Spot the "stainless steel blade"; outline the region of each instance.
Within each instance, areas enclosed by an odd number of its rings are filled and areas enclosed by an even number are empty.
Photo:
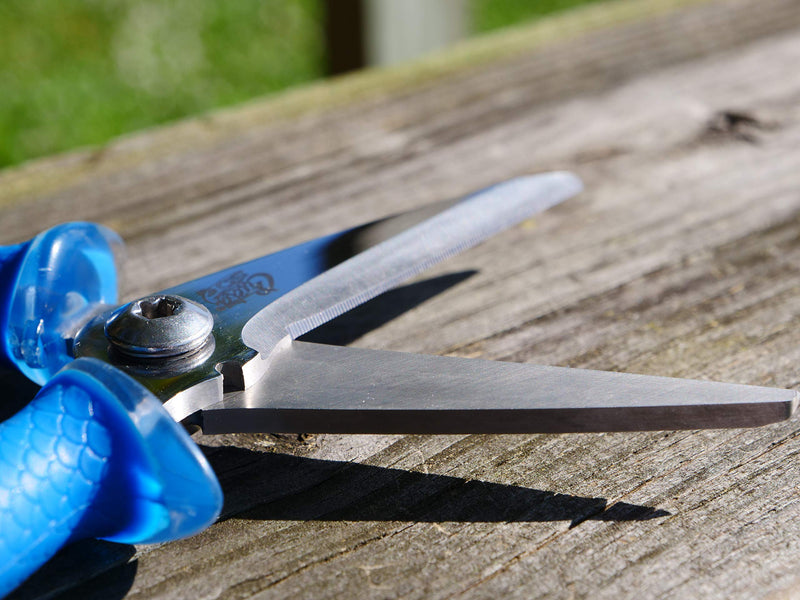
[[[789,418],[798,405],[798,393],[790,390],[630,374],[360,349],[285,341],[273,354],[267,375],[251,389],[226,395],[225,400],[201,412],[204,433],[253,432],[408,433],[553,433],[749,427],[758,426]]]
[[[403,231],[296,287],[265,307],[244,325],[241,338],[247,346],[257,351],[260,355],[250,362],[245,373],[245,387],[252,385],[267,371],[270,353],[286,337],[295,338],[359,305],[446,258],[475,245],[493,235],[580,192],[583,185],[575,175],[565,172],[555,172],[513,179],[478,193],[423,222]]]
[[[103,329],[111,311],[98,315],[77,337],[73,345],[74,356],[89,356],[117,364],[162,399],[167,410],[178,421],[221,399],[224,389],[242,389],[258,380],[266,368],[258,354],[267,355],[274,344],[291,332],[295,335],[370,298],[444,258],[477,243],[496,232],[577,193],[582,187],[576,176],[565,173],[553,173],[513,180],[463,199],[449,200],[312,240],[194,280],[155,295],[178,296],[203,305],[214,315],[213,342],[191,356],[169,360],[126,363],[111,351]],[[242,328],[255,315],[249,347],[242,340]],[[338,265],[342,266],[329,277],[319,277]],[[275,310],[266,312],[262,309],[271,303],[278,303]],[[259,326],[272,333],[259,339]],[[400,245],[401,251],[387,260],[383,259]],[[360,253],[364,253],[355,264],[349,261]],[[370,253],[379,246],[377,254]]]

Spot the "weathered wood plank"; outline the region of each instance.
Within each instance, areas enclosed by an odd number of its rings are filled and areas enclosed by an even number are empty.
[[[197,199],[235,188],[263,192],[251,185],[271,174],[281,174],[280,182],[304,180],[326,168],[337,170],[355,156],[371,157],[367,164],[399,158],[460,135],[472,135],[477,127],[501,120],[512,110],[528,110],[531,105],[601,89],[648,69],[728,48],[770,32],[790,28],[798,21],[795,0],[770,0],[765,8],[744,0],[709,2],[701,0],[625,0],[588,7],[578,13],[464,45],[461,49],[406,67],[354,75],[285,94],[272,100],[224,111],[140,135],[127,137],[98,149],[35,162],[3,173],[0,182],[0,206],[31,205],[34,197],[43,202],[31,209],[55,222],[65,216],[67,202],[77,203],[94,218],[124,225],[127,238],[139,232],[143,221],[151,225],[187,215],[163,210],[160,216],[135,208],[171,208],[191,202],[196,212],[204,206]],[[3,236],[22,236],[25,219],[4,222]],[[676,7],[698,4],[694,11],[679,11]],[[499,82],[503,84],[504,94],[496,94]],[[497,70],[498,60],[506,62]]]
[[[800,5],[793,1],[742,1],[694,6],[495,60],[412,89],[280,122],[256,119],[252,131],[196,137],[196,148],[173,146],[169,152],[111,169],[99,168],[49,190],[5,198],[0,238],[10,242],[62,218],[94,218],[117,226],[130,241],[127,295],[135,295],[362,220],[458,194],[516,174],[553,168],[574,168],[588,184],[585,194],[427,273],[426,278],[339,321],[325,335],[361,346],[798,387],[800,308],[800,83]],[[435,597],[643,597],[748,598],[799,593],[794,564],[800,550],[798,426],[796,420],[758,430],[551,436],[317,436],[301,441],[281,435],[200,437],[227,493],[223,520],[196,538],[156,547],[138,548],[93,542],[67,549],[27,584],[17,597],[109,598]],[[60,173],[70,156],[32,168]],[[156,144],[146,136],[121,146]],[[0,173],[0,185],[21,176]]]

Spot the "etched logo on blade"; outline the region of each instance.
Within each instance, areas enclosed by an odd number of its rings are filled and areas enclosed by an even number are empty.
[[[243,271],[237,271],[217,282],[211,287],[197,291],[204,301],[215,306],[217,310],[221,311],[246,302],[247,298],[253,295],[259,295],[264,296],[276,290],[272,276],[265,273],[256,273],[249,275]]]

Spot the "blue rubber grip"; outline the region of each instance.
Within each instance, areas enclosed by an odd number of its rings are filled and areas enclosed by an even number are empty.
[[[117,278],[114,257],[122,251],[122,242],[114,232],[102,226],[91,223],[76,222],[58,225],[41,233],[26,243],[0,248],[0,360],[11,363],[34,382],[42,385],[72,359],[68,342],[79,325],[86,321],[86,316],[104,305],[117,303]]]
[[[0,425],[0,598],[11,591],[67,542],[96,537],[127,543],[159,542],[189,536],[207,527],[217,518],[222,504],[222,492],[211,468],[197,446],[146,389],[120,371],[94,359],[79,359],[57,374],[24,409]]]

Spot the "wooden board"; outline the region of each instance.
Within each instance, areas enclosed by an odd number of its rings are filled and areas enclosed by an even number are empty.
[[[473,190],[517,174],[567,167],[581,175],[588,189],[581,196],[430,271],[424,278],[369,304],[320,333],[325,339],[365,347],[698,378],[798,388],[800,352],[800,4],[786,0],[739,0],[715,3],[674,3],[648,15],[639,2],[613,5],[620,22],[570,28],[562,39],[478,54],[492,57],[393,88],[386,73],[367,74],[330,85],[371,90],[295,112],[273,109],[279,99],[121,140],[106,148],[47,159],[0,175],[0,241],[8,244],[62,219],[95,219],[118,228],[129,243],[124,294],[133,297],[344,226]],[[290,598],[294,597],[529,598],[789,598],[800,594],[795,564],[800,553],[800,428],[796,420],[755,430],[580,435],[422,436],[246,435],[197,438],[217,471],[227,497],[222,520],[205,532],[185,541],[142,548],[92,541],[68,547],[23,586],[14,598]]]

